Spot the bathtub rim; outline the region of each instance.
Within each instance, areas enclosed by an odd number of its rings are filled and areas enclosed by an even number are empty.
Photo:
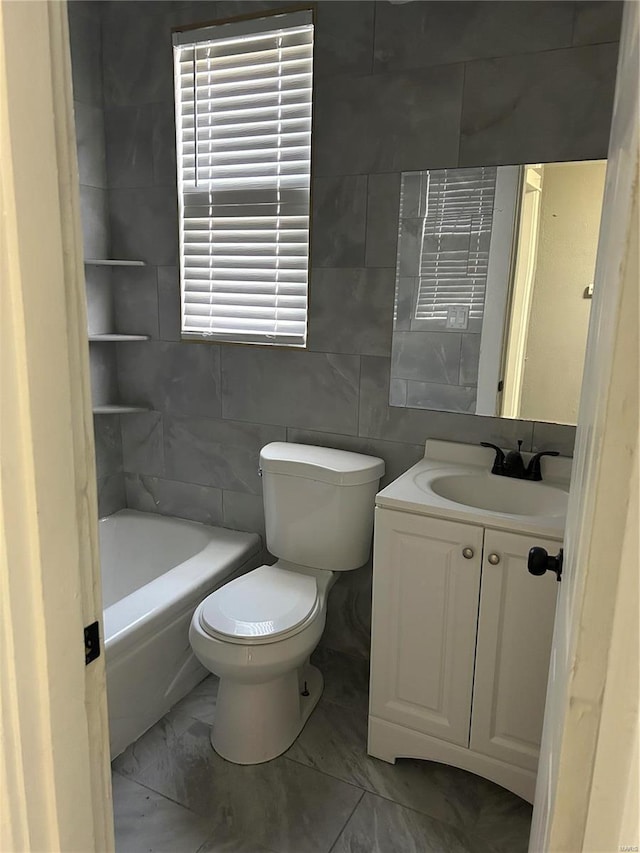
[[[204,595],[242,573],[246,565],[253,566],[262,549],[261,537],[257,534],[230,530],[226,528],[204,525],[184,519],[125,509],[118,512],[134,513],[138,516],[147,516],[175,521],[204,528],[209,536],[209,541],[202,550],[112,604],[103,610],[103,639],[106,659],[112,660],[146,638],[152,633],[157,622],[176,614],[184,608],[189,601],[193,601],[195,606]],[[215,536],[219,532],[224,532],[226,553],[221,561],[211,559],[222,542]],[[229,536],[238,541],[234,543],[229,541]]]

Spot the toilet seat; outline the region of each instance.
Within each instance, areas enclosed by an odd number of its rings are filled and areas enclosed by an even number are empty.
[[[207,597],[200,608],[200,623],[203,630],[211,637],[233,644],[263,644],[281,640],[299,633],[315,616],[320,605],[316,577],[273,566],[264,565],[228,583]]]

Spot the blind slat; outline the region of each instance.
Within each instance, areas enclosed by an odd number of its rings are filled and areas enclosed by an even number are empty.
[[[236,25],[220,25],[174,36],[181,250],[182,337],[211,337],[219,340],[304,346],[306,339],[309,239],[313,26],[307,13],[292,13]]]
[[[418,288],[414,315],[417,320],[445,320],[450,306],[468,306],[470,319],[481,319],[483,315],[495,189],[496,171],[492,166],[459,170],[440,170],[428,172],[422,189],[421,208],[424,212]]]

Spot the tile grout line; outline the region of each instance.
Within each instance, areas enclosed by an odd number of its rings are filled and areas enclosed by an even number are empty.
[[[571,30],[570,39],[570,46],[575,47],[574,41],[577,23],[578,13],[578,7],[576,2],[572,10]]]
[[[306,768],[317,772],[326,777],[362,790],[364,794],[369,794],[404,809],[406,809],[440,823],[445,826],[454,828],[466,833],[470,832],[466,828],[462,828],[458,825],[409,805],[407,805],[395,799],[390,795],[385,794],[375,789],[372,785],[364,786],[358,783],[333,774],[328,771],[306,763],[302,760],[290,756],[285,753],[282,757],[288,760]],[[357,709],[342,704],[331,700],[325,700],[327,704],[331,704],[341,709],[347,709],[357,714]]]
[[[458,831],[471,841],[475,837],[485,843],[489,847],[493,844],[493,840],[475,829],[475,824],[461,824],[455,823],[421,810],[413,806],[404,804],[369,787],[365,787],[353,782],[333,775],[317,767],[312,766],[285,754],[282,758],[299,766],[361,791],[362,793],[335,840],[330,850],[335,849],[335,845],[339,840],[357,808],[362,801],[365,793],[369,793],[380,799],[433,821],[438,825]],[[206,817],[183,803],[168,796],[154,788],[149,784],[140,780],[134,776],[128,776],[115,768],[112,772],[158,794],[162,798],[179,806],[201,818]],[[185,716],[200,723],[208,728],[211,724],[183,711]],[[149,765],[149,761],[141,766],[140,772],[143,773]],[[331,702],[338,707],[347,707],[338,702]],[[352,708],[353,713],[357,713],[356,709]]]
[[[337,844],[344,833],[345,830],[365,796],[367,792],[362,789],[362,793],[349,815],[342,827],[339,831],[334,841],[328,851],[328,853],[332,853],[336,848]]]
[[[475,831],[476,823],[471,824],[457,823],[431,813],[401,802],[389,795],[376,790],[371,784],[365,786],[353,781],[333,774],[316,766],[310,765],[299,759],[283,754],[283,758],[314,771],[334,780],[362,790],[364,794],[368,794],[433,821],[448,828],[452,828],[469,836],[474,834],[487,843],[491,843],[489,837]],[[347,707],[330,700],[324,700],[328,703],[343,709]],[[357,709],[352,707],[347,709],[357,714]]]
[[[356,783],[334,775],[317,767],[310,765],[299,759],[288,756],[285,754],[283,758],[298,765],[314,771],[328,778],[361,790],[363,795],[368,794],[400,808],[405,809],[423,817],[425,817],[446,827],[455,829],[468,835],[471,834],[471,827],[466,826],[447,821],[441,817],[437,817],[430,813],[398,801],[391,796],[380,792],[372,787],[363,787]]]
[[[386,67],[375,71],[369,75],[344,74],[345,77],[362,76],[373,77],[387,75],[416,73],[468,64],[468,63],[491,62],[505,60],[515,60],[553,53],[565,52],[595,48],[605,45],[619,45],[619,39],[609,39],[601,41],[590,42],[585,44],[575,44],[571,42],[564,45],[514,53],[501,53],[494,55],[467,57],[432,64],[422,65],[410,64],[393,67]],[[340,76],[340,72],[329,76],[334,78]]]
[[[208,421],[230,423],[236,422],[243,425],[249,425],[269,429],[278,429],[286,430],[289,441],[289,433],[297,431],[304,433],[318,433],[322,435],[329,435],[347,439],[355,439],[405,447],[423,447],[423,442],[409,441],[402,441],[395,439],[391,439],[360,435],[352,433],[344,433],[320,429],[316,427],[302,427],[283,424],[264,423],[257,421],[242,420],[237,418],[230,418],[173,414],[160,409],[155,409],[154,412],[177,421]],[[451,415],[464,415],[476,417],[467,413],[451,412],[435,412],[440,414]],[[384,356],[357,356],[361,358],[387,358]],[[416,410],[420,412],[429,410]],[[360,363],[360,371],[362,366]]]
[[[464,62],[462,66],[462,83],[460,91],[460,112],[459,117],[458,138],[457,167],[460,168],[461,150],[462,150],[463,122],[464,113],[465,95],[467,71],[467,62]]]
[[[378,23],[377,16],[378,7],[376,2],[373,5],[372,28],[371,55],[371,60],[369,76],[373,76],[375,72],[376,42],[376,32]]]
[[[362,369],[362,356],[358,356],[358,374],[357,397],[356,422],[356,437],[360,440],[360,425],[361,403],[361,391]]]
[[[286,752],[277,757],[274,761],[280,758],[284,760],[323,776],[334,781],[358,790],[363,793],[370,793],[367,789],[356,783],[333,775],[327,771],[306,763],[296,758],[291,757],[287,753],[295,743],[295,741]]]
[[[196,817],[206,820],[206,817],[195,811],[183,803],[168,796],[154,788],[150,785],[144,782],[139,781],[139,779],[124,774],[117,770],[113,770],[111,771],[127,781],[133,782],[143,788],[152,792],[163,799],[185,810]]]

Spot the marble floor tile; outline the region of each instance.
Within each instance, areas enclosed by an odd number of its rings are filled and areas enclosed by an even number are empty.
[[[248,850],[266,848],[282,853],[328,853],[362,795],[362,790],[283,757],[261,765],[241,766],[224,761],[212,750],[209,739],[209,726],[193,719],[191,725],[179,734],[171,728],[165,743],[159,742],[158,733],[149,733],[154,741],[152,758],[143,762],[131,775],[135,780],[206,818],[217,844],[233,844],[240,838]]]
[[[198,849],[197,853],[280,853],[278,851],[259,845],[252,841],[223,833],[217,832]]]
[[[115,826],[115,843],[117,853],[185,853],[195,853],[211,835],[210,828],[206,820],[181,806],[121,775],[114,773],[112,780]]]
[[[112,769],[121,775],[127,777],[133,777],[137,775],[152,761],[156,758],[161,748],[170,749],[180,736],[184,732],[193,724],[193,718],[181,713],[177,709],[173,710],[152,727],[112,762]]]
[[[207,724],[211,725],[215,717],[216,704],[219,685],[219,680],[217,676],[211,674],[198,685],[182,700],[177,704],[173,710],[180,714],[183,714]]]
[[[371,794],[366,794],[356,809],[333,849],[333,853],[493,853],[490,846],[480,839],[425,815]]]
[[[505,853],[526,848],[530,821],[530,806],[514,795],[488,781],[459,769],[438,763],[401,758],[393,765],[367,755],[367,717],[358,711],[339,706],[323,697],[300,736],[285,755],[289,758],[373,793],[473,834],[505,845]]]
[[[479,815],[471,831],[491,844],[497,853],[527,853],[528,849],[533,806],[500,787],[478,777],[477,784],[481,805]]]
[[[367,716],[322,699],[299,737],[286,754],[287,757],[334,777],[453,825],[466,827],[472,825],[479,815],[479,804],[475,798],[472,777],[459,771],[429,762],[406,759],[399,760],[393,765],[367,755]]]
[[[319,668],[323,675],[324,680],[323,701],[327,701],[346,708],[350,708],[366,720],[368,713],[369,661],[365,659],[336,651],[321,646],[312,655],[311,662]]]
[[[459,769],[431,762],[400,758],[394,766],[366,754],[368,662],[322,647],[312,657],[326,679],[323,697],[300,736],[284,756],[262,765],[243,767],[222,760],[211,748],[208,736],[215,716],[218,680],[210,675],[157,724],[114,761],[115,809],[120,851],[178,851],[182,853],[362,853],[467,853],[526,853],[531,819],[531,805],[491,782]],[[172,828],[163,836],[163,821],[173,820]]]

